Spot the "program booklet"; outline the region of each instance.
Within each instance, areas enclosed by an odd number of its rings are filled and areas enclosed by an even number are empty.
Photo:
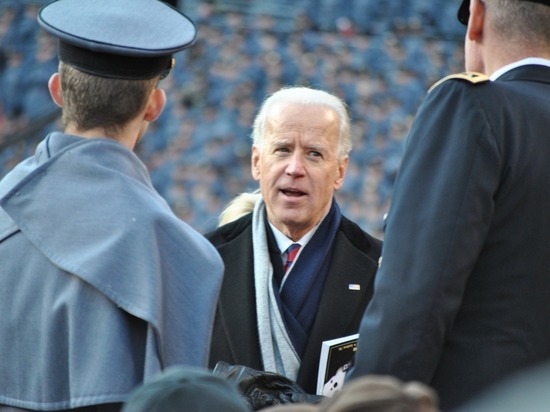
[[[357,349],[357,341],[360,334],[355,334],[322,342],[318,376],[316,394],[330,397],[337,391],[339,391],[344,383],[345,377],[353,362],[354,356]]]

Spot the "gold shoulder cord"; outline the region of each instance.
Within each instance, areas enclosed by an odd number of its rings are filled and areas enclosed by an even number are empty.
[[[429,93],[438,86],[442,83],[450,79],[458,79],[467,81],[474,84],[487,82],[491,79],[484,74],[475,72],[461,72],[463,73],[453,74],[445,77],[440,80],[433,85],[427,92]]]

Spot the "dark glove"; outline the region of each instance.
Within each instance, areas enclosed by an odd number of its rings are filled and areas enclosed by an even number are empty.
[[[240,365],[231,365],[223,361],[219,361],[213,370],[213,374],[224,377],[235,384],[251,408],[256,411],[269,406],[293,403],[317,403],[324,397],[317,395],[312,395],[305,392],[298,384],[284,376],[273,372],[261,371],[248,367]]]

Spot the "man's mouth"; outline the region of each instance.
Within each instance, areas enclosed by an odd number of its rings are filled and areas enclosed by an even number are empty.
[[[288,189],[281,189],[281,192],[286,196],[293,197],[297,197],[305,195],[305,193],[297,189],[293,189],[292,188]]]

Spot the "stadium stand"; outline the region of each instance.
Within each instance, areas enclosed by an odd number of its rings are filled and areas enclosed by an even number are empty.
[[[354,144],[345,185],[338,194],[345,213],[367,230],[382,237],[382,219],[391,199],[393,183],[400,161],[405,137],[419,103],[431,85],[444,75],[463,70],[462,28],[455,18],[456,4],[443,0],[350,0],[346,1],[330,0],[191,0],[179,2],[179,7],[198,23],[199,33],[196,44],[178,55],[175,69],[162,85],[168,92],[169,104],[157,122],[152,126],[136,151],[150,169],[155,187],[181,217],[202,233],[212,229],[223,206],[238,193],[256,189],[249,170],[251,122],[265,95],[285,85],[306,85],[327,90],[342,97],[349,105],[352,119]],[[36,144],[45,134],[59,126],[59,110],[48,97],[47,80],[57,67],[54,41],[37,27],[36,13],[45,0],[0,0],[0,178],[18,161],[31,154]]]

